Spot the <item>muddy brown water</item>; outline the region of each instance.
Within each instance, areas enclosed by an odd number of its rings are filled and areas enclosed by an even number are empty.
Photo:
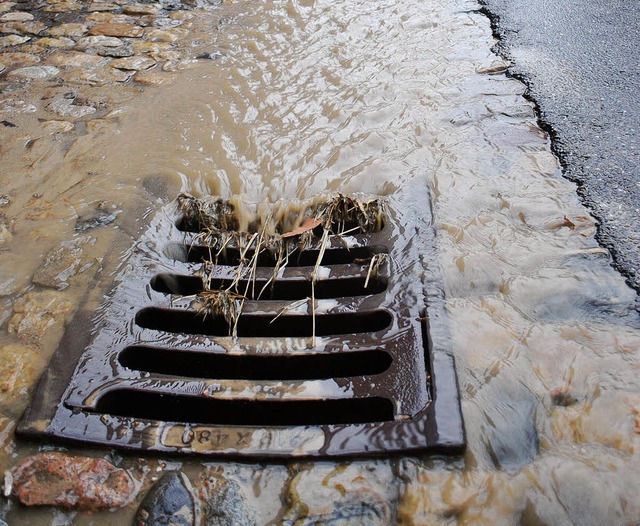
[[[418,217],[424,204],[411,199],[412,188],[425,187],[430,190],[468,442],[467,453],[461,458],[413,457],[345,462],[245,463],[127,457],[121,463],[143,474],[145,488],[165,469],[181,467],[195,480],[205,466],[214,466],[240,485],[262,524],[528,524],[635,524],[640,522],[638,440],[640,425],[640,328],[634,294],[610,266],[608,255],[594,242],[594,222],[579,202],[574,185],[564,179],[520,83],[504,75],[504,64],[490,50],[493,41],[487,19],[476,11],[478,4],[461,0],[354,2],[248,0],[215,8],[228,15],[223,28],[213,33],[204,14],[192,26],[193,47],[211,46],[222,58],[182,63],[168,83],[158,87],[110,86],[103,88],[113,111],[62,134],[42,131],[39,99],[51,86],[35,80],[28,91],[34,112],[15,104],[2,106],[0,117],[18,125],[2,129],[0,192],[3,196],[0,254],[0,343],[5,358],[0,399],[0,468],[6,469],[42,447],[14,441],[13,428],[71,313],[85,299],[96,308],[144,227],[180,190],[272,205],[282,200],[301,200],[336,191],[370,193],[414,209]],[[116,512],[80,514],[44,509],[30,511],[5,498],[0,515],[8,524],[127,524],[138,502]],[[47,276],[46,254],[67,246],[59,274]],[[111,215],[116,220],[98,228],[73,229]]]

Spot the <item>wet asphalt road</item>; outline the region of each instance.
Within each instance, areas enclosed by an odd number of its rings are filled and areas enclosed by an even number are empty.
[[[529,95],[538,105],[542,122],[552,135],[554,150],[565,167],[565,175],[578,183],[582,199],[600,223],[598,240],[613,253],[615,266],[624,274],[630,284],[640,292],[640,1],[630,0],[482,0],[499,42],[496,50],[512,62],[511,73],[525,82],[529,89]]]

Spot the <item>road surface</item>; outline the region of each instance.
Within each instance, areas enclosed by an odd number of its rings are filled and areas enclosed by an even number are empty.
[[[491,17],[495,34],[499,38],[498,51],[512,62],[511,73],[528,84],[528,94],[538,105],[541,121],[553,137],[553,148],[564,166],[566,177],[577,182],[582,199],[600,223],[598,241],[611,251],[616,266],[636,290],[640,291],[640,167],[639,159],[640,101],[640,64],[638,52],[640,45],[640,3],[621,0],[603,2],[595,0],[483,0],[487,14]]]

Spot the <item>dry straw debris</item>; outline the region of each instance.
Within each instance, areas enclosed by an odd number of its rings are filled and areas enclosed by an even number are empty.
[[[229,326],[229,334],[235,338],[237,334],[237,326],[245,300],[258,299],[274,283],[279,271],[287,265],[291,257],[313,247],[318,249],[318,256],[310,276],[312,285],[311,306],[314,327],[312,341],[315,345],[315,286],[319,269],[331,236],[342,236],[379,231],[383,226],[385,207],[381,198],[339,194],[329,199],[320,200],[280,213],[277,221],[273,210],[249,222],[245,220],[246,229],[240,229],[241,222],[236,206],[232,202],[219,198],[200,198],[184,193],[177,197],[177,206],[180,213],[179,228],[193,234],[193,245],[205,246],[208,250],[208,257],[204,258],[202,276],[204,290],[196,295],[195,307],[202,316],[223,317]],[[235,273],[235,278],[230,286],[218,290],[211,288],[213,271],[220,260],[227,261],[226,251],[232,248],[240,253]],[[260,290],[256,291],[256,272],[259,258],[265,256],[274,261],[273,272],[270,279]],[[383,255],[375,255],[370,259],[365,288],[387,258]],[[246,282],[245,290],[240,290],[240,282]]]

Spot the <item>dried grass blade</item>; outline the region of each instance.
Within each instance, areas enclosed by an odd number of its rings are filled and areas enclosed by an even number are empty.
[[[317,276],[317,271],[321,263],[325,253],[328,242],[329,230],[325,229],[323,232],[323,235],[319,252],[312,274],[312,282],[315,283]]]
[[[276,320],[283,314],[288,311],[292,309],[294,309],[308,302],[309,298],[308,297],[294,302],[282,308],[278,313],[270,322],[270,324],[274,322]]]
[[[371,259],[366,278],[364,285],[365,290],[368,286],[369,282],[375,263],[377,257],[376,253]]]

